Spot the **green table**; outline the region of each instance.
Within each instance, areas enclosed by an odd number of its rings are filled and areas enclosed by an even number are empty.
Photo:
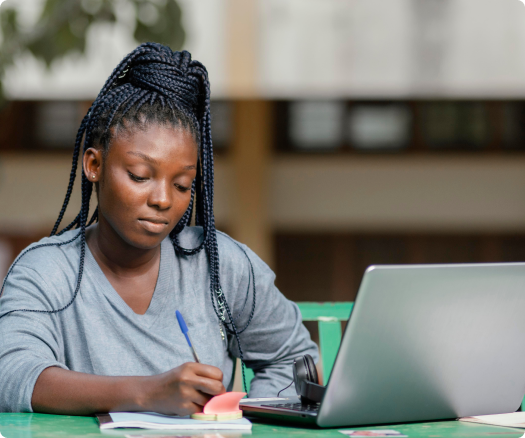
[[[109,431],[103,434],[99,431],[97,420],[93,417],[80,417],[39,414],[16,414],[0,413],[0,432],[4,438],[29,438],[76,437],[152,435],[173,436],[188,436],[188,433],[159,431],[149,431],[133,429]],[[510,438],[523,436],[524,430],[450,421],[419,423],[377,427],[368,427],[363,429],[394,429],[413,438],[462,437],[505,437]],[[251,437],[293,438],[306,437],[333,437],[344,438],[344,434],[338,433],[338,429],[319,429],[290,427],[256,423],[254,421],[252,433]],[[226,433],[218,431],[225,438],[232,437],[241,438],[241,432]],[[207,431],[193,431],[190,435],[204,437]],[[208,437],[217,437],[217,435],[208,432]]]

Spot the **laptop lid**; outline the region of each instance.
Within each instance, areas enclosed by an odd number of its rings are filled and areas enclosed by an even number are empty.
[[[317,418],[317,425],[325,427],[433,420],[516,411],[525,393],[525,263],[490,264],[371,266],[364,275]]]

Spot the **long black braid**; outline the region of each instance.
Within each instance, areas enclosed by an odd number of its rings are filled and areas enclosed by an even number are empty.
[[[80,229],[73,239],[60,243],[47,243],[33,246],[20,254],[11,267],[0,290],[1,297],[8,276],[18,261],[28,252],[44,246],[61,246],[80,239],[80,258],[78,278],[74,294],[69,302],[59,309],[49,311],[25,309],[14,310],[3,314],[0,318],[16,311],[55,313],[65,310],[72,304],[79,292],[83,273],[86,241],[86,227],[98,219],[98,206],[89,220],[90,200],[94,186],[81,171],[82,200],[80,211],[73,221],[59,232],[59,228],[70,200],[77,173],[77,167],[83,141],[82,155],[88,148],[95,146],[103,148],[103,155],[107,153],[113,138],[120,128],[126,131],[146,128],[150,123],[169,124],[176,128],[183,128],[190,132],[199,146],[199,157],[197,165],[197,177],[192,185],[190,205],[177,225],[170,234],[176,253],[182,256],[191,256],[204,249],[207,255],[210,274],[210,290],[212,306],[221,324],[236,340],[242,365],[243,384],[245,388],[244,356],[239,336],[249,325],[253,317],[255,306],[255,282],[252,264],[244,249],[238,245],[250,264],[250,277],[244,303],[238,315],[234,317],[221,288],[219,269],[219,256],[213,209],[213,188],[214,178],[210,107],[210,87],[207,70],[200,62],[193,60],[187,51],[175,52],[165,46],[155,43],[144,43],[127,55],[114,70],[82,121],[76,138],[68,187],[64,201],[51,235],[59,235],[74,228]],[[194,212],[195,224],[203,228],[203,241],[195,248],[184,248],[179,244],[178,235],[191,221]],[[236,322],[246,307],[251,282],[253,297],[251,311],[244,327],[238,328]]]

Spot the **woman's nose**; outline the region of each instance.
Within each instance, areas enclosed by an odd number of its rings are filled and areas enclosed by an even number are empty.
[[[152,207],[156,208],[160,210],[165,210],[171,208],[171,201],[170,192],[171,184],[168,182],[159,182],[153,186],[148,198],[148,205]]]

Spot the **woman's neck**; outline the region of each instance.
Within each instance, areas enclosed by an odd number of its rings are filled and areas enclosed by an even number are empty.
[[[134,276],[141,275],[148,271],[152,266],[157,264],[160,256],[160,245],[154,248],[148,249],[137,248],[128,244],[108,223],[98,223],[86,229],[86,241],[97,262],[104,265],[108,269],[119,276]]]

